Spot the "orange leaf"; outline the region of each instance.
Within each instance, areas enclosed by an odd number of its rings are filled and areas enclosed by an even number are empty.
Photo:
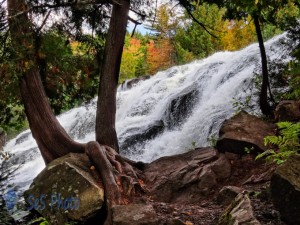
[[[192,222],[188,221],[186,221],[185,224],[188,225],[194,225]]]
[[[139,183],[141,186],[144,185],[144,181],[140,179],[138,179]]]

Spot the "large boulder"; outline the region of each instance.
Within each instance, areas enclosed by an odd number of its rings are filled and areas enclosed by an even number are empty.
[[[246,154],[246,149],[250,150],[250,153],[255,153],[262,152],[266,150],[266,146],[264,144],[264,136],[275,135],[276,127],[275,125],[267,122],[255,116],[251,115],[244,111],[241,112],[229,119],[224,121],[219,132],[219,138],[217,142],[217,149],[221,152],[229,152],[241,155]]]
[[[60,225],[71,221],[78,222],[81,224],[99,224],[99,219],[103,213],[101,209],[104,202],[104,190],[101,184],[99,177],[93,172],[93,168],[88,158],[85,154],[74,154],[72,153],[57,159],[48,164],[44,170],[35,178],[29,189],[24,194],[29,209],[33,209],[37,211],[53,225]]]
[[[273,202],[275,206],[281,214],[283,220],[292,225],[296,225],[300,224],[300,155],[294,155],[289,158],[286,162],[279,166],[277,168],[271,179],[271,194]]]
[[[225,211],[219,219],[217,223],[217,225],[258,225],[262,224],[254,217],[253,207],[252,209],[250,198],[246,194],[240,193]]]
[[[218,182],[227,178],[231,175],[231,165],[223,154],[219,154],[214,148],[203,148],[201,149],[197,149],[183,154],[161,158],[147,165],[144,170],[145,182],[151,194],[155,200],[166,202],[179,202],[190,203],[199,201],[202,197],[207,195],[214,191],[213,187],[217,186]]]
[[[275,119],[278,121],[287,121],[296,122],[300,121],[300,100],[297,101],[293,100],[283,100],[285,101],[281,101],[277,106],[275,110]]]

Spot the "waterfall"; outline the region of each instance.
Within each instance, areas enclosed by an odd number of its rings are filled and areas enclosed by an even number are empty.
[[[186,65],[172,67],[136,84],[131,88],[119,87],[117,94],[117,105],[116,126],[122,154],[134,160],[150,162],[162,156],[172,155],[185,152],[196,146],[205,146],[209,145],[208,137],[217,137],[219,129],[223,121],[231,116],[235,110],[232,105],[234,101],[233,98],[244,99],[251,93],[249,86],[252,82],[254,69],[260,62],[260,56],[258,44],[253,44],[237,52],[220,52],[202,60],[198,60]],[[15,139],[9,141],[5,147],[6,151],[15,155],[7,162],[13,166],[25,162],[10,182],[24,190],[28,187],[33,179],[44,167],[44,163],[37,147],[36,143],[31,134],[30,130],[26,130],[18,135]],[[95,139],[94,127],[95,123],[96,99],[93,100],[58,116],[59,121],[71,136],[79,142],[86,142]],[[286,39],[285,35],[280,35],[266,42],[266,49],[270,60],[285,58],[286,53],[280,43],[280,39]]]

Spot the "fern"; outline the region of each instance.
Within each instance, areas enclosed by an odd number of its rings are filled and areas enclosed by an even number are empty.
[[[286,138],[282,136],[268,136],[264,138],[264,142],[265,146],[267,146],[271,144],[272,145],[278,145],[282,146],[282,145],[286,144]]]
[[[300,150],[300,145],[299,141],[300,135],[300,122],[298,123],[284,122],[278,122],[277,125],[279,129],[279,135],[277,136],[267,136],[264,138],[264,142],[265,146],[271,146],[272,148],[267,150],[256,157],[256,159],[264,158],[268,161],[272,161],[278,164],[280,164],[284,162],[290,155],[297,154]]]

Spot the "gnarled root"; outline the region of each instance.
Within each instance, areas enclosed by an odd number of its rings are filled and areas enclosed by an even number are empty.
[[[106,197],[107,214],[107,218],[105,222],[106,225],[112,224],[112,207],[116,205],[120,205],[129,203],[131,201],[132,197],[141,193],[145,193],[144,187],[142,187],[142,183],[139,179],[140,175],[140,171],[134,167],[136,163],[117,154],[116,151],[109,147],[100,145],[99,143],[94,141],[95,142],[89,142],[86,147],[86,153],[89,157],[96,169],[99,173],[102,179],[104,186]],[[141,163],[137,164],[141,166]]]

